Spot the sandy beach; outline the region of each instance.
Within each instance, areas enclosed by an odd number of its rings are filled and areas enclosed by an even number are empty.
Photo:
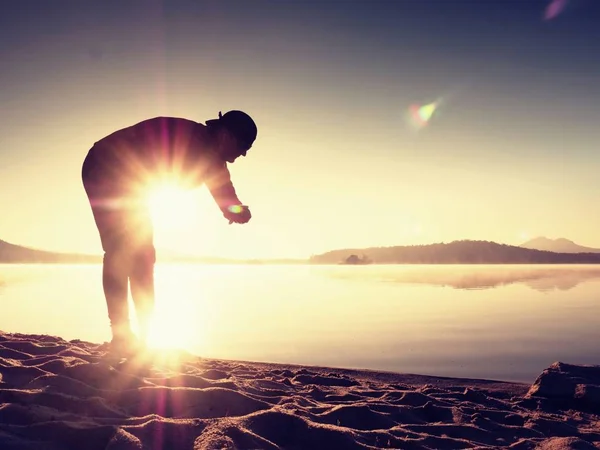
[[[600,449],[600,366],[576,366],[557,362],[548,367],[531,385],[488,380],[442,378],[430,376],[207,359],[180,352],[156,351],[127,360],[118,360],[108,355],[106,345],[43,335],[0,333],[0,450],[65,450],[96,449],[100,450],[217,449],[365,449],[370,448],[425,449],[498,448],[525,449]]]

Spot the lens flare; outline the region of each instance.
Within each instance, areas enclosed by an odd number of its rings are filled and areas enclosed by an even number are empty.
[[[239,205],[232,205],[227,208],[229,211],[235,214],[239,214],[243,212],[243,206]]]
[[[414,104],[409,107],[409,118],[412,125],[418,129],[425,127],[429,123],[436,111],[439,106],[439,102],[437,101],[431,103],[423,105]]]
[[[544,15],[544,20],[551,20],[559,16],[565,9],[568,3],[568,0],[552,0],[548,5],[545,10]]]

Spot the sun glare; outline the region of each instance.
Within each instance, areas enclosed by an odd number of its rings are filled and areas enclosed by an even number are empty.
[[[156,326],[151,329],[146,343],[150,348],[161,349],[185,349],[190,343],[192,338],[188,329],[188,331],[179,326],[167,327],[158,327]]]
[[[148,202],[154,226],[158,230],[174,230],[181,229],[191,222],[197,203],[194,197],[194,192],[190,190],[185,190],[174,184],[161,184],[155,188],[149,193]]]
[[[188,323],[184,324],[181,323],[181,317],[178,317],[178,311],[161,311],[154,319],[151,324],[148,336],[146,342],[149,348],[166,350],[177,349],[181,350],[187,348],[193,340],[193,325]]]

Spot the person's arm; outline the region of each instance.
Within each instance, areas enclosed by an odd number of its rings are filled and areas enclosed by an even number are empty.
[[[213,197],[224,216],[230,223],[239,223],[243,224],[248,222],[251,218],[251,214],[249,208],[241,203],[236,194],[235,189],[231,181],[230,174],[226,164],[224,163],[211,172],[205,181],[208,188]]]
[[[227,210],[230,206],[237,205],[242,205],[236,194],[235,189],[231,181],[231,176],[226,164],[221,165],[220,165],[209,173],[205,181],[208,189],[220,209],[223,211]]]

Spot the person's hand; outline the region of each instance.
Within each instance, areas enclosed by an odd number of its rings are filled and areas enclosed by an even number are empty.
[[[228,219],[230,224],[233,223],[246,224],[251,218],[251,214],[248,206],[242,205],[231,205],[223,210],[223,214],[226,219]]]

